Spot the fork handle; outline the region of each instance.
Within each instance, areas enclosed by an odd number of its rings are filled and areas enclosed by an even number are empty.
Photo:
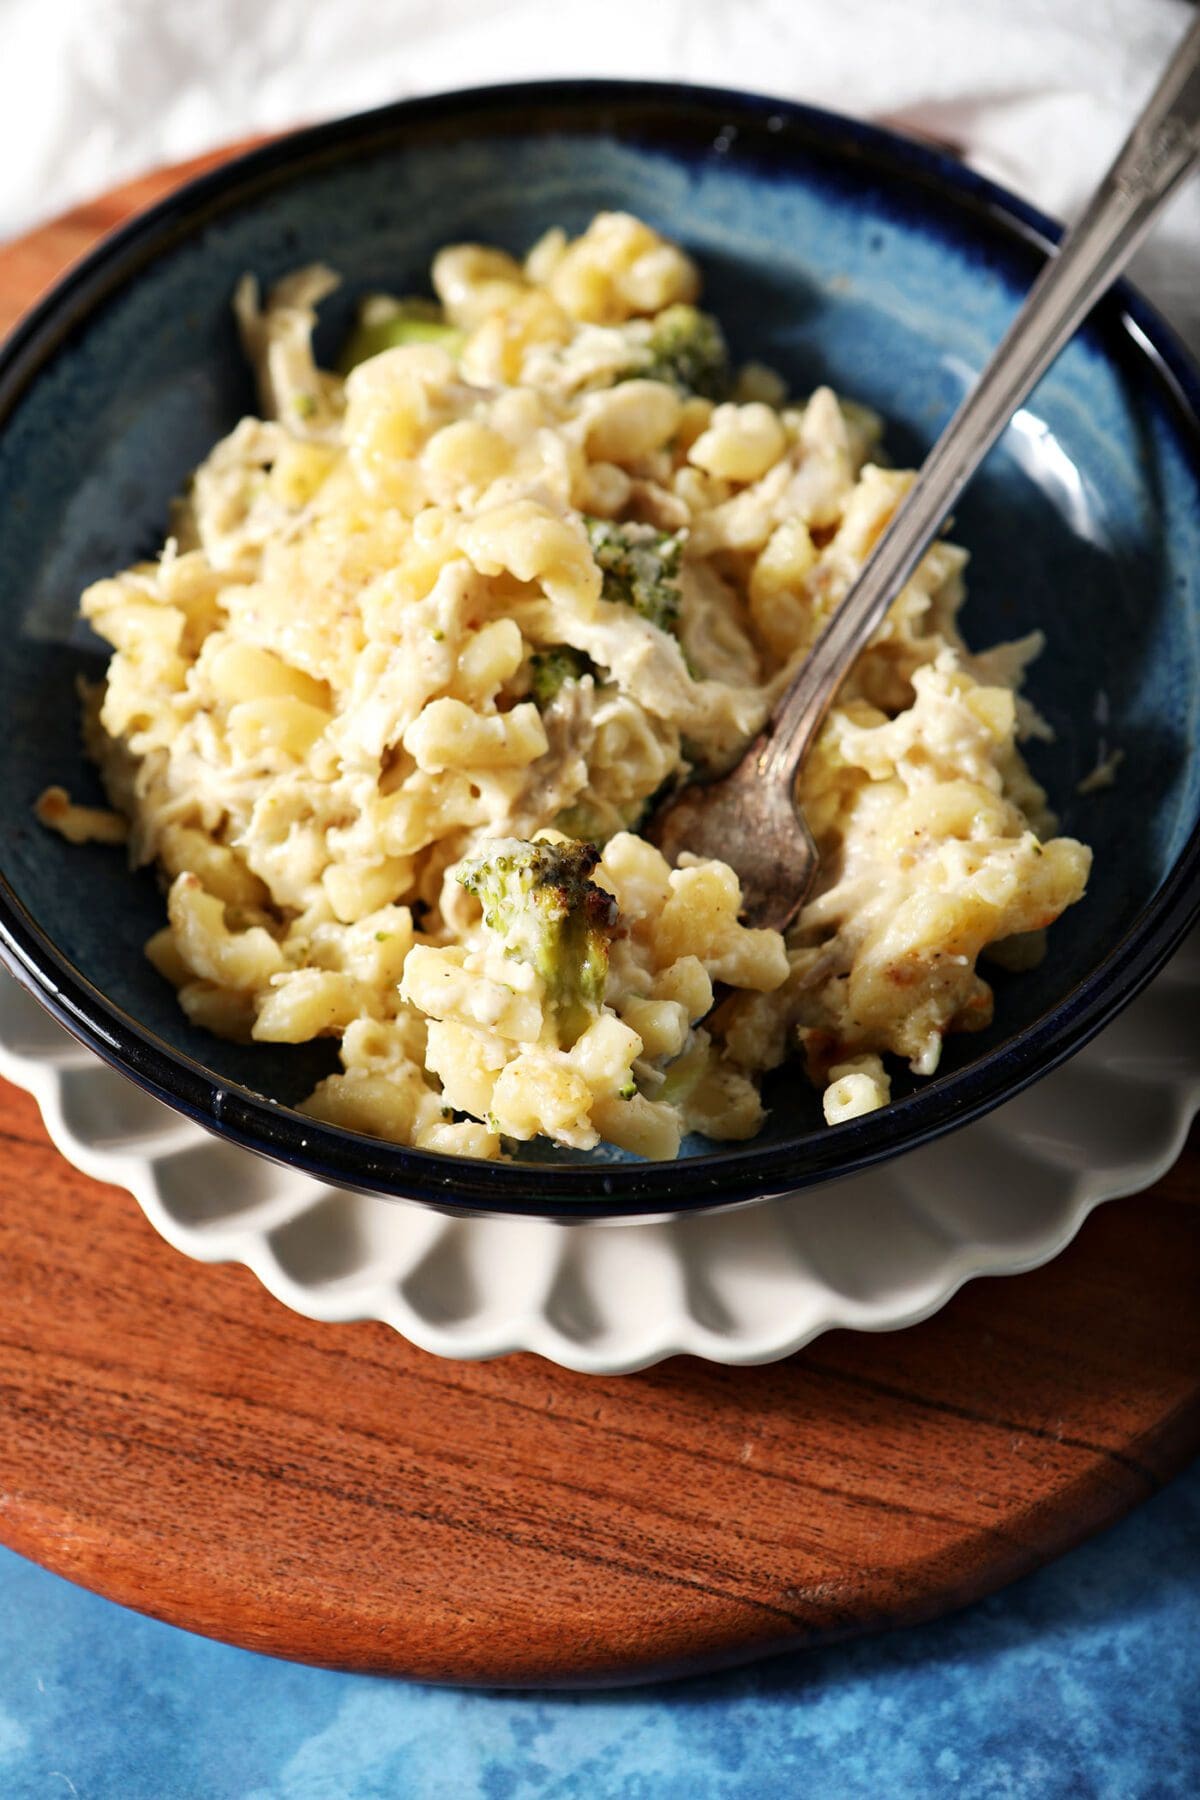
[[[1200,153],[1200,23],[1198,19],[1188,30],[1118,156],[1085,211],[1047,263],[994,354],[929,455],[915,483],[863,569],[776,706],[759,761],[760,779],[780,782],[792,794],[800,766],[850,666],[882,622],[892,601],[941,527],[958,496],[1028,394],[1123,267],[1172,192],[1194,166]]]

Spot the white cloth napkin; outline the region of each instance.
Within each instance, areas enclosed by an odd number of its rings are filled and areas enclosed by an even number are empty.
[[[0,235],[11,234],[158,162],[183,158],[231,138],[369,107],[404,95],[525,77],[597,74],[677,78],[778,93],[952,141],[969,161],[1056,215],[1070,217],[1094,185],[1192,15],[1187,0],[764,0],[379,0],[91,0],[0,0],[0,48],[7,80],[0,115]],[[1134,275],[1200,350],[1200,181],[1175,201],[1139,260]]]

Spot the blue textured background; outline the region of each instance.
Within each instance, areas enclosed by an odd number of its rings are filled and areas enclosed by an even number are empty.
[[[1112,1531],[1000,1595],[937,1623],[675,1685],[590,1696],[451,1691],[293,1666],[219,1645],[126,1612],[0,1551],[0,1793],[8,1800],[76,1794],[80,1800],[602,1800],[741,1800],[794,1795],[810,1800],[1002,1800],[1174,1800],[1200,1790],[1200,1464]]]

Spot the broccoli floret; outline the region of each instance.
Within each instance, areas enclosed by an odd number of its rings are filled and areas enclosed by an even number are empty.
[[[530,659],[532,697],[539,710],[544,710],[568,681],[578,681],[586,675],[595,673],[595,666],[585,653],[564,644],[547,650],[533,653]]]
[[[357,325],[344,346],[337,365],[339,373],[346,375],[359,364],[391,348],[418,343],[439,343],[456,360],[466,337],[462,330],[446,322],[442,309],[436,302],[419,297],[397,299],[376,294],[364,302]]]
[[[680,570],[684,540],[684,533],[664,533],[647,524],[588,518],[584,520],[590,546],[603,575],[602,598],[609,602],[626,604],[663,631],[673,631],[678,621],[680,602]]]
[[[669,384],[684,396],[697,395],[715,401],[727,399],[733,386],[728,348],[720,325],[715,318],[688,304],[678,303],[667,307],[654,319],[648,342],[651,361],[631,374]]]
[[[458,882],[481,901],[485,925],[501,939],[506,954],[530,964],[542,978],[561,1044],[569,1048],[599,1013],[607,975],[609,947],[618,916],[615,899],[589,879],[600,857],[595,845],[573,841],[561,843],[499,839],[488,844],[483,854],[463,862],[456,873]]]

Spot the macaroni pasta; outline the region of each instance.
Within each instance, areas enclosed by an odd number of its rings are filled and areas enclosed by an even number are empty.
[[[739,884],[728,866],[684,856],[674,869],[636,830],[662,784],[733,762],[851,584],[913,477],[885,466],[875,417],[825,388],[795,403],[767,368],[729,369],[719,326],[696,308],[700,277],[685,253],[632,216],[602,213],[578,239],[551,230],[523,260],[473,244],[443,249],[432,266],[438,303],[368,300],[342,375],[318,369],[311,349],[316,307],[336,278],[318,267],[288,277],[263,302],[247,278],[234,304],[265,416],[242,420],[195,473],[160,557],[91,586],[81,610],[113,650],[105,682],[85,699],[85,733],[115,810],[75,808],[60,788],[42,797],[40,817],[72,839],[128,840],[130,860],[162,871],[168,920],[146,949],[192,1021],[223,1036],[276,1044],[337,1037],[343,1066],[305,1104],[321,1120],[423,1149],[489,1158],[538,1135],[581,1150],[604,1140],[650,1158],[672,1158],[688,1129],[726,1140],[758,1131],[762,1073],[799,1052],[832,1124],[888,1102],[887,1056],[932,1075],[945,1033],[984,1026],[993,1000],[977,961],[988,948],[1015,967],[1037,958],[1045,928],[1084,891],[1090,852],[1054,829],[1017,742],[1044,727],[1016,691],[1038,636],[974,657],[956,630],[966,554],[946,541],[929,550],[844,687],[804,771],[802,800],[822,852],[819,883],[787,938],[741,925]],[[539,903],[559,961],[483,889],[499,866]],[[544,872],[571,870],[570,896]]]

